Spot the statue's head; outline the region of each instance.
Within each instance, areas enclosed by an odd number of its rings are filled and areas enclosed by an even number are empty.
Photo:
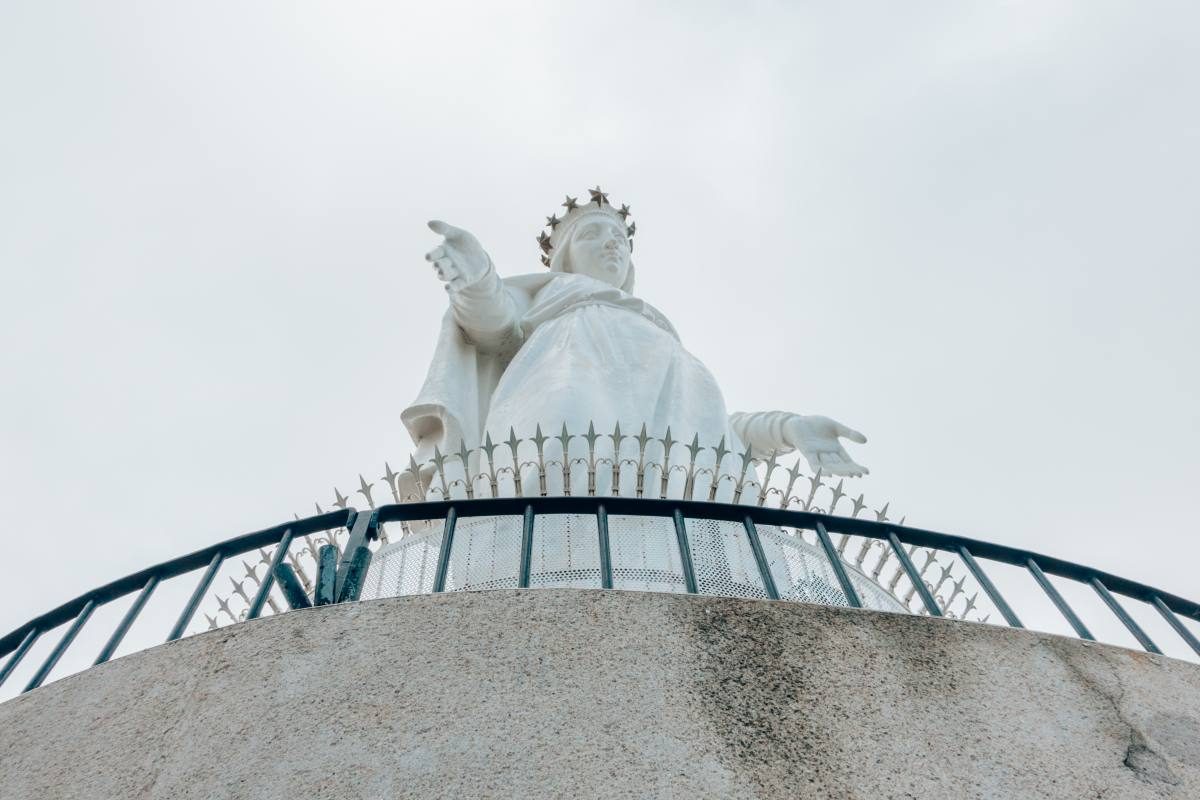
[[[544,254],[541,261],[553,271],[583,274],[632,293],[634,282],[634,268],[631,260],[632,236],[636,229],[633,223],[625,224],[629,213],[628,205],[615,209],[608,203],[607,194],[597,188],[589,191],[593,199],[582,205],[569,196],[563,205],[568,211],[561,219],[556,216],[548,218],[549,234],[544,232],[537,238]]]

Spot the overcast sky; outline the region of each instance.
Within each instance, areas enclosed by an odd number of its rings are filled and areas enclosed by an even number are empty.
[[[1191,2],[690,3],[322,3],[9,3],[0,4],[0,493],[4,511],[0,633],[93,586],[161,560],[291,517],[406,460],[410,444],[398,416],[422,382],[446,297],[421,255],[438,241],[424,226],[433,216],[475,231],[504,275],[539,271],[535,234],[564,197],[599,183],[637,219],[638,293],[662,310],[721,383],[731,410],[784,409],[833,416],[870,436],[851,451],[873,474],[859,484],[874,507],[888,501],[913,524],[1041,550],[1197,598],[1200,376],[1197,368],[1200,210],[1200,7]]]

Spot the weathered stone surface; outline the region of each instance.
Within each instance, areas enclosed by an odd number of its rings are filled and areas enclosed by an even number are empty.
[[[797,604],[622,592],[535,590],[421,596],[311,609],[223,629],[116,660],[0,705],[0,794],[5,798],[352,798],[511,797],[1113,798],[1200,798],[1200,669],[1187,663],[1084,642],[984,625]]]

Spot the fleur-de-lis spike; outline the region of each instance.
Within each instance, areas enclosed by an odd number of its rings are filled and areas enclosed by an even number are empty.
[[[507,443],[510,449],[510,454],[512,459],[514,484],[516,496],[520,497],[523,493],[522,480],[518,450],[520,441],[515,434],[514,428],[511,425]]]
[[[815,495],[819,488],[824,485],[821,480],[823,473],[822,469],[818,468],[814,476],[806,479],[810,482],[810,492],[803,504],[805,510],[811,509]]]
[[[709,449],[714,449],[716,456],[716,461],[714,467],[714,484],[716,478],[720,473],[725,455],[726,457],[731,451],[725,448],[725,436],[722,436],[717,446]]]
[[[414,457],[410,454],[410,462],[406,472],[410,473],[413,477],[418,494],[417,500],[425,500],[426,490],[422,482],[419,466],[417,464]]]
[[[258,565],[250,566],[244,559],[240,562],[243,564],[247,578],[251,579],[257,584],[255,585],[262,583],[256,573],[255,568]]]
[[[447,456],[441,454],[439,447],[435,444],[434,451],[434,456],[432,460],[439,477],[443,494],[443,499],[449,499],[450,495],[445,473],[444,466]]]
[[[232,621],[237,621],[237,618],[232,611],[228,603],[228,599],[217,595],[217,602],[219,610],[218,615],[222,610],[229,616]],[[236,584],[240,590],[240,584]]]
[[[593,421],[589,421],[588,431],[583,437],[587,442],[590,450],[594,450],[594,444],[601,436],[595,433]]]
[[[890,503],[886,503],[882,508],[875,511],[876,516],[878,522],[883,522],[887,521],[887,513]]]
[[[568,432],[565,422],[564,422],[559,436],[555,437],[560,443],[562,448],[562,460],[561,464],[563,491],[564,496],[569,496],[571,493],[570,489],[571,477],[570,470],[571,462],[569,456],[569,442],[572,437]]]
[[[613,439],[614,445],[614,457],[619,459],[620,442],[626,437],[621,433],[619,421],[618,421],[615,426],[613,434],[608,435]]]
[[[398,491],[398,485],[397,480],[399,476],[390,468],[390,464],[385,461],[385,475],[380,478],[386,482],[396,503],[402,502]]]
[[[342,495],[339,490],[335,486],[335,506],[343,510],[347,508],[348,498]]]
[[[535,434],[532,438],[540,457],[543,451],[544,444],[550,437],[544,436],[540,428],[540,424],[538,424],[535,430]]]
[[[204,617],[208,623],[208,630],[215,630],[218,626],[217,619],[208,615],[207,613],[204,613]]]
[[[368,484],[362,474],[360,472],[360,488],[358,492],[364,495],[365,498],[370,509],[374,509],[376,507],[371,494],[373,483]]]
[[[673,446],[676,442],[672,438],[670,426],[668,426],[665,432],[665,436],[659,440],[663,447],[663,462],[661,466],[660,481],[660,490],[659,497],[665,499],[667,495],[670,471],[670,467],[671,453]]]
[[[490,436],[490,432],[485,435],[485,440],[481,449],[485,454],[489,464],[493,461],[493,453],[497,446],[493,442]]]
[[[845,494],[843,490],[844,479],[838,481],[838,485],[831,490],[832,498],[830,503],[829,512],[831,514],[835,513],[835,509],[840,500]]]
[[[865,506],[864,495],[860,493],[858,497],[853,500],[853,508],[851,517],[855,519]]]
[[[673,447],[677,442],[672,438],[670,425],[666,430],[663,438],[659,439],[663,446],[664,450],[664,458],[669,462],[670,455]]]
[[[314,502],[314,505],[317,515],[321,515],[325,513],[320,506],[319,503]]]
[[[565,201],[562,205],[569,212],[574,210],[578,208],[577,198],[573,198],[569,196],[566,196]]]
[[[630,213],[630,208],[627,204],[622,204],[620,208],[617,212],[623,221],[626,220]]]
[[[229,578],[233,586],[233,590],[244,602],[248,604],[250,603],[250,599],[244,590],[242,581],[237,580],[231,576]]]
[[[265,548],[260,547],[258,550],[258,554],[260,555],[260,561],[257,563],[265,564],[269,565],[272,557],[272,553],[268,552]]]
[[[964,619],[970,611],[976,608],[976,603],[978,596],[978,592],[967,599],[962,612],[962,616]]]
[[[647,427],[645,423],[643,423],[640,431],[637,437],[634,438],[638,441],[640,450],[644,452],[645,446],[650,439],[647,433]]]
[[[693,441],[685,447],[689,454],[689,460],[683,493],[683,499],[688,500],[693,499],[695,484],[695,472],[696,460],[699,454],[704,449],[699,445],[698,434],[694,434]]]
[[[556,215],[552,215],[546,218],[547,222],[547,226],[553,231],[556,227],[561,221]]]
[[[787,472],[788,478],[788,482],[781,501],[781,507],[786,509],[790,503],[792,496],[792,490],[795,483],[802,471],[801,462],[801,458],[799,456]]]
[[[460,446],[457,455],[463,467],[464,478],[466,482],[466,489],[467,499],[474,499],[474,480],[471,474],[469,461],[470,453],[465,444],[465,440],[460,439]]]

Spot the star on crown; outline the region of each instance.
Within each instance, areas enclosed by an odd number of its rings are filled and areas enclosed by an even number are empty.
[[[629,220],[630,212],[629,206],[624,204],[617,208],[610,204],[607,193],[598,185],[593,189],[587,190],[590,196],[589,200],[583,204],[579,203],[578,197],[565,196],[565,201],[560,205],[567,210],[562,216],[552,215],[546,218],[546,229],[537,236],[537,241],[542,252],[541,261],[546,267],[550,266],[554,249],[563,241],[577,222],[585,216],[604,214],[620,222],[624,228],[632,251],[633,237],[636,231],[636,223]]]

